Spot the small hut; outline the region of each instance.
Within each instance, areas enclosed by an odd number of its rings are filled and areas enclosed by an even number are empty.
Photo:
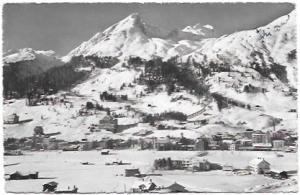
[[[133,177],[140,176],[140,172],[139,169],[138,169],[132,168],[134,169],[125,169],[125,177]]]
[[[52,192],[56,191],[56,189],[58,185],[58,183],[53,181],[48,183],[43,184],[43,192]]]
[[[171,193],[175,193],[188,192],[188,190],[186,190],[186,188],[182,185],[175,182],[176,183],[174,183],[166,188],[169,190],[167,191]]]

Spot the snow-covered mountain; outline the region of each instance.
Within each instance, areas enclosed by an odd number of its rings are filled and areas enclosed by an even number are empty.
[[[296,12],[294,11],[289,14],[279,18],[267,25],[256,29],[238,32],[217,38],[202,40],[199,48],[191,53],[182,58],[186,60],[194,60],[202,64],[208,64],[211,62],[222,64],[226,63],[231,65],[232,69],[237,69],[242,66],[249,67],[255,63],[263,69],[272,67],[276,63],[282,66],[286,67],[288,83],[295,87],[296,87],[297,79],[297,62],[295,58],[296,48]]]
[[[296,12],[294,11],[287,15],[280,17],[266,26],[255,29],[238,32],[228,35],[224,35],[218,38],[206,38],[213,37],[214,27],[208,24],[203,26],[199,24],[192,26],[188,26],[181,30],[174,30],[170,32],[163,31],[156,27],[151,26],[145,23],[137,13],[132,14],[119,22],[106,29],[105,31],[96,33],[91,39],[81,44],[64,57],[62,59],[67,62],[73,56],[80,56],[78,55],[89,56],[93,55],[100,56],[112,56],[117,57],[122,60],[129,56],[138,56],[147,60],[156,57],[161,57],[164,59],[168,59],[174,56],[182,56],[183,61],[192,60],[208,65],[211,62],[222,64],[227,63],[233,66],[233,69],[241,66],[245,66],[249,67],[250,65],[257,64],[263,68],[270,67],[275,63],[286,67],[288,82],[295,88],[297,79],[295,55],[296,49]]]
[[[182,30],[182,31],[191,33],[197,35],[199,35],[205,37],[213,37],[214,35],[214,27],[211,25],[207,24],[202,26],[199,22],[198,24],[197,24],[193,26],[188,26],[183,29]]]
[[[17,100],[14,104],[4,105],[5,115],[17,112],[21,115],[27,113],[34,118],[34,121],[22,126],[20,132],[20,126],[6,126],[5,137],[16,137],[31,136],[33,127],[43,124],[48,132],[55,132],[59,129],[61,133],[57,138],[69,140],[79,140],[85,137],[91,140],[99,140],[103,137],[128,138],[141,130],[149,129],[153,130],[153,135],[160,137],[171,135],[180,136],[183,132],[185,136],[192,137],[225,131],[230,132],[239,132],[249,128],[266,131],[275,128],[297,131],[297,114],[295,110],[297,103],[297,93],[296,89],[297,79],[296,40],[296,15],[295,10],[288,15],[280,17],[267,25],[256,29],[243,31],[215,38],[205,38],[208,32],[213,32],[213,27],[209,25],[196,25],[179,30],[168,32],[146,24],[138,14],[133,14],[102,32],[98,33],[65,56],[62,60],[67,61],[74,56],[110,56],[119,58],[119,63],[111,67],[91,69],[90,77],[71,88],[71,94],[68,99],[75,104],[71,109],[60,105],[53,105],[53,109],[47,106],[31,107],[24,106],[26,100]],[[139,113],[155,114],[170,111],[181,112],[188,115],[201,111],[199,115],[189,119],[184,130],[163,130],[155,131],[155,128],[144,123],[117,134],[105,131],[91,133],[88,128],[92,124],[99,124],[99,118],[105,116],[104,112],[89,116],[76,117],[78,112],[87,101],[97,102],[102,106],[110,108],[112,112],[126,115],[126,120],[140,120]],[[207,96],[197,96],[184,86],[177,86],[180,90],[168,94],[166,90],[166,83],[161,84],[152,92],[144,82],[137,82],[145,72],[145,64],[129,64],[128,56],[136,56],[148,60],[158,56],[165,60],[178,55],[179,67],[181,62],[186,62],[193,72],[188,76],[201,80],[208,89]],[[116,102],[102,101],[99,96],[104,90],[120,96],[127,94],[129,102]],[[202,121],[207,119],[207,124],[195,125],[193,121]],[[22,59],[31,59],[32,55],[20,55]],[[226,104],[223,109],[219,109],[221,103]],[[176,122],[166,121],[172,125],[177,125]],[[126,110],[128,106],[132,107],[130,111]],[[208,28],[205,33],[203,28]],[[38,52],[33,52],[36,57]],[[217,93],[217,98],[212,97]]]
[[[52,50],[45,51],[41,50],[34,50],[31,48],[24,48],[22,49],[14,50],[10,50],[4,53],[3,59],[4,63],[14,63],[22,61],[25,61],[34,60],[38,58],[44,58],[50,60],[56,59],[55,54],[56,53]]]
[[[142,20],[139,14],[134,13],[117,23],[111,26],[104,31],[96,33],[91,39],[81,44],[64,57],[62,59],[67,62],[72,56],[80,56],[78,55],[89,56],[93,55],[100,56],[112,56],[120,58],[131,56],[138,56],[145,59],[150,59],[156,56],[166,58],[177,55],[187,54],[194,50],[198,47],[198,43],[193,41],[200,40],[206,36],[203,34],[179,30],[174,30],[169,32],[147,24]]]
[[[35,50],[31,48],[25,48],[21,49],[15,50],[10,50],[5,53],[4,53],[3,57],[4,67],[9,68],[13,65],[15,69],[15,71],[19,71],[21,77],[25,77],[37,74],[44,72],[52,67],[56,66],[60,66],[64,64],[60,59],[55,56],[55,52],[51,50],[47,51],[37,50]]]

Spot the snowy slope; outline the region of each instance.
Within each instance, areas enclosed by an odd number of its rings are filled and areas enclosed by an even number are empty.
[[[202,41],[199,49],[183,57],[184,60],[194,60],[200,63],[208,65],[210,62],[219,63],[226,63],[230,64],[233,70],[242,66],[250,67],[251,64],[258,63],[260,66],[271,67],[274,62],[286,67],[288,81],[290,85],[296,88],[297,78],[297,60],[289,59],[288,54],[295,50],[296,50],[296,12],[294,11],[289,14],[279,18],[267,25],[253,30],[242,31],[216,38],[206,39]]]
[[[296,50],[296,12],[294,11],[287,15],[280,17],[266,26],[255,29],[238,32],[228,35],[224,35],[218,38],[206,38],[213,37],[214,27],[208,24],[203,26],[199,24],[192,26],[188,26],[181,30],[174,30],[169,33],[149,25],[145,23],[137,13],[131,15],[101,32],[96,33],[91,39],[83,43],[61,59],[67,61],[73,56],[77,56],[81,55],[86,56],[92,55],[101,56],[115,56],[122,60],[126,57],[131,56],[138,56],[147,60],[157,56],[167,59],[174,56],[182,56],[183,61],[194,60],[206,65],[211,62],[218,63],[229,63],[234,69],[235,65],[246,66],[257,63],[261,66],[270,67],[274,62],[286,67],[288,80],[290,85],[295,87],[297,82],[296,73],[296,60],[287,57]]]

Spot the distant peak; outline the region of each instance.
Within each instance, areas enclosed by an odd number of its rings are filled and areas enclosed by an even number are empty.
[[[213,30],[215,28],[211,25],[207,24],[202,27]]]
[[[140,16],[141,15],[137,12],[131,14],[127,17],[135,18],[139,18]]]
[[[199,35],[207,37],[212,37],[213,35],[214,28],[213,26],[208,24],[204,25],[200,24],[202,23],[198,23],[192,26],[188,26],[181,30],[184,32],[193,33],[191,34]]]
[[[122,20],[125,21],[135,21],[136,23],[136,21],[140,22],[141,21],[141,17],[139,13],[135,12],[137,13],[133,13],[128,16],[124,19]]]

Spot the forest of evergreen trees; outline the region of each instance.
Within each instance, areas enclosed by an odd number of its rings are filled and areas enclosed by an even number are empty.
[[[29,94],[33,94],[39,92],[46,94],[50,94],[55,93],[59,90],[66,89],[70,87],[75,83],[80,80],[84,79],[88,74],[87,72],[80,72],[76,71],[76,67],[80,64],[80,57],[74,57],[71,61],[61,66],[57,66],[49,69],[45,72],[36,75],[32,75],[27,77],[21,77],[18,75],[18,71],[15,70],[18,68],[16,65],[10,65],[5,67],[3,75],[4,97],[8,98],[9,97],[18,98],[25,97]]]
[[[63,65],[54,67],[49,69],[44,72],[36,74],[29,74],[24,76],[22,72],[22,62],[8,65],[3,68],[3,84],[4,88],[3,93],[4,97],[9,98],[20,98],[24,97],[29,94],[34,94],[38,92],[40,93],[49,94],[55,93],[59,90],[67,89],[77,82],[87,77],[89,73],[84,71],[76,71],[76,68],[81,67],[91,66],[92,65],[101,68],[109,68],[119,62],[118,58],[113,57],[79,56],[74,56],[69,62]]]
[[[167,85],[168,95],[175,91],[175,84],[182,86],[198,95],[203,95],[207,93],[208,87],[204,84],[203,80],[199,79],[192,69],[189,63],[184,63],[178,62],[177,58],[172,58],[167,61],[164,61],[160,58],[156,58],[145,62],[145,72],[141,76],[140,80],[143,80],[150,90],[153,91],[158,85],[163,84]]]

